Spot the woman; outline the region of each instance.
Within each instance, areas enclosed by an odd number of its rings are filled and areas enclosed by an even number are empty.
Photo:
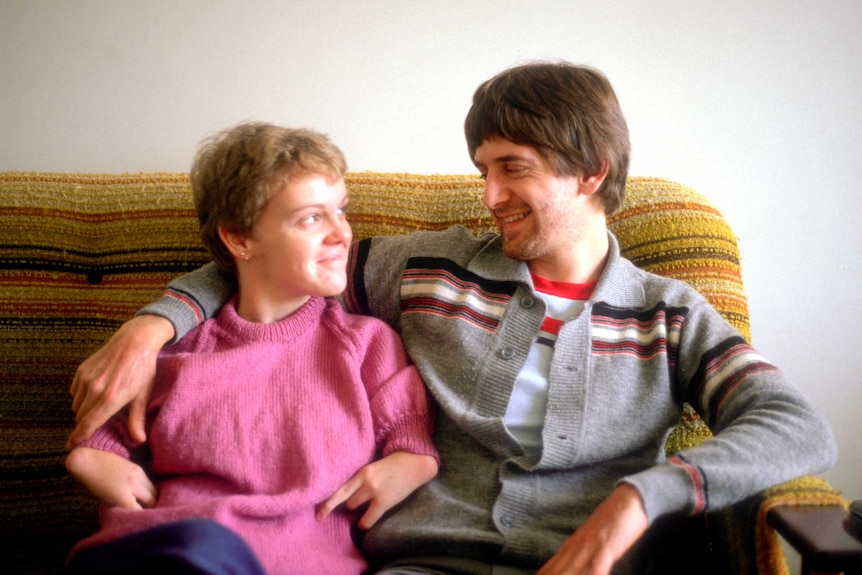
[[[192,187],[204,243],[223,272],[235,278],[238,294],[220,314],[159,355],[156,381],[148,409],[146,444],[135,443],[125,431],[125,421],[113,419],[87,442],[71,451],[66,462],[70,473],[104,501],[99,532],[74,547],[69,564],[71,572],[117,572],[120,560],[146,572],[154,566],[176,572],[231,572],[360,573],[367,567],[352,540],[353,519],[362,514],[357,525],[364,530],[437,472],[438,460],[431,439],[432,420],[423,384],[394,331],[378,320],[346,314],[332,298],[344,290],[351,231],[345,217],[347,194],[343,178],[346,168],[342,153],[324,137],[313,132],[257,123],[241,125],[216,136],[202,147],[192,168]],[[179,556],[174,567],[164,567],[165,555]]]

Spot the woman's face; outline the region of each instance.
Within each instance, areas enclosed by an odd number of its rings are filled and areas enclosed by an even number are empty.
[[[311,296],[332,296],[340,293],[346,288],[346,265],[352,233],[346,218],[347,192],[343,178],[331,182],[323,175],[312,174],[294,179],[276,193],[260,213],[250,237],[243,238],[244,245],[237,258],[240,291],[238,310],[241,316],[252,321],[276,321],[295,311]]]

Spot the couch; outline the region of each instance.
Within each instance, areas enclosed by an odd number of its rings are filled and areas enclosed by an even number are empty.
[[[170,279],[209,261],[200,243],[187,174],[92,174],[0,172],[0,477],[0,570],[7,573],[59,573],[70,546],[97,528],[96,500],[69,478],[64,467],[65,441],[74,424],[69,387],[76,367],[144,303],[155,298]],[[609,222],[624,249],[622,254],[644,268],[690,282],[747,338],[751,337],[736,239],[719,212],[705,197],[684,186],[656,178],[631,178],[623,211]],[[346,178],[351,197],[349,216],[356,237],[445,228],[457,222],[477,232],[493,228],[481,201],[482,181],[474,176],[426,176],[406,174],[352,173]],[[844,501],[823,480],[813,477],[793,481],[697,523],[708,539],[697,551],[712,555],[705,559],[732,573],[783,573],[787,570],[774,534],[763,518],[770,506],[781,504],[844,505]],[[667,446],[671,452],[702,440],[710,433],[692,411],[687,411]]]

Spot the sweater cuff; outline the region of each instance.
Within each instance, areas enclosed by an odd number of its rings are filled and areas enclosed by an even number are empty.
[[[174,279],[167,287],[162,298],[144,307],[138,314],[149,314],[163,317],[173,324],[176,337],[167,343],[171,344],[181,339],[189,332],[207,319],[213,317],[229,299],[235,290],[230,280],[219,272],[215,264],[209,263],[199,269]]]
[[[386,435],[382,438],[383,442],[382,454],[384,457],[396,451],[401,451],[434,457],[439,466],[440,460],[439,455],[434,445],[431,435],[433,424],[430,416],[408,416],[401,420],[390,429]]]
[[[129,435],[125,426],[125,422],[113,417],[104,426],[100,428],[89,438],[81,443],[80,446],[98,450],[115,454],[129,460],[131,455],[130,445],[139,444],[133,441]]]
[[[703,490],[697,488],[692,480],[692,473],[696,471],[680,460],[679,463],[664,463],[639,473],[622,478],[619,483],[626,483],[636,488],[641,496],[648,519],[650,524],[663,515],[674,514],[694,514],[703,511],[705,507],[705,496]]]
[[[166,292],[161,298],[145,306],[134,315],[155,315],[165,318],[174,326],[175,336],[164,345],[172,345],[181,339],[202,322],[202,317],[199,312],[181,300],[176,298],[170,292]]]

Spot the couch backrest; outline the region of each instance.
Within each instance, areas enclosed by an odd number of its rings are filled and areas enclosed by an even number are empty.
[[[22,318],[22,311],[48,320],[88,318],[93,328],[129,317],[141,303],[157,296],[170,277],[198,267],[209,259],[197,236],[197,225],[186,174],[65,174],[0,172],[0,284],[6,304],[1,318]],[[645,269],[687,281],[707,297],[719,311],[750,340],[747,303],[743,287],[736,237],[717,209],[701,194],[677,183],[653,178],[630,178],[624,209],[609,221],[619,240],[624,255]],[[422,229],[443,229],[458,222],[478,233],[494,228],[481,202],[482,180],[475,176],[427,176],[408,174],[352,173],[346,178],[351,197],[349,215],[356,238],[380,234],[400,234]],[[62,302],[53,298],[56,293],[65,294]]]

